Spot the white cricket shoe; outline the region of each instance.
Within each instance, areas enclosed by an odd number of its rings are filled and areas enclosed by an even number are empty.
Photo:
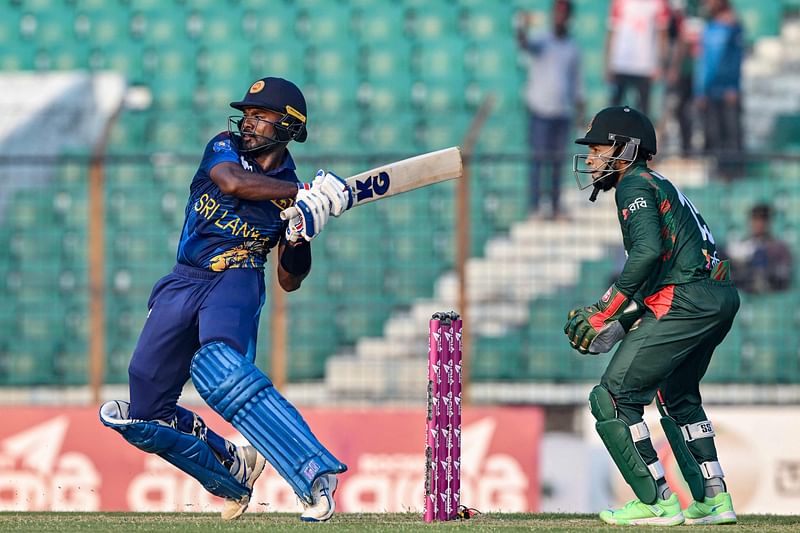
[[[332,474],[324,474],[317,478],[312,485],[312,504],[303,503],[305,510],[300,516],[300,520],[308,522],[320,522],[329,520],[335,512],[335,503],[334,496],[338,483],[336,475]]]
[[[259,454],[254,447],[247,445],[245,446],[237,446],[235,454],[235,462],[232,468],[232,473],[235,478],[247,486],[252,491],[253,485],[264,469],[266,462],[265,458]],[[222,520],[234,520],[243,514],[249,505],[250,495],[247,495],[238,500],[230,499],[226,499],[221,514]]]

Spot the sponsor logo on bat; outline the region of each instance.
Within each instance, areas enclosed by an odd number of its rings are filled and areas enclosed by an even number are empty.
[[[358,202],[371,198],[374,196],[382,196],[388,192],[391,182],[389,174],[383,171],[376,175],[371,175],[363,180],[356,180],[355,189],[356,197]]]

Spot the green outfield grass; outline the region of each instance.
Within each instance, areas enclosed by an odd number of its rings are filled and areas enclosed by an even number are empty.
[[[196,533],[237,531],[257,532],[262,531],[308,531],[316,529],[327,532],[402,532],[469,531],[482,532],[549,531],[553,532],[661,530],[665,528],[640,528],[604,525],[594,515],[576,514],[484,514],[467,521],[424,524],[418,514],[338,514],[330,522],[323,524],[306,524],[299,521],[297,515],[270,513],[251,513],[234,522],[222,522],[217,515],[193,513],[12,513],[0,513],[0,532],[61,533],[82,532],[137,533],[187,532]],[[741,516],[738,526],[720,526],[710,529],[737,532],[787,532],[800,530],[800,516],[748,515]],[[668,529],[672,531],[697,531],[697,526],[679,526]]]

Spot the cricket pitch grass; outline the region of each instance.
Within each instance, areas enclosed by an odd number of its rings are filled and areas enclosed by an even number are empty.
[[[187,532],[196,533],[238,531],[244,532],[285,531],[365,532],[436,532],[440,531],[507,532],[539,531],[556,532],[574,532],[591,531],[614,532],[647,530],[652,531],[709,531],[737,532],[781,532],[800,531],[800,516],[758,515],[739,516],[739,525],[710,527],[694,526],[678,526],[670,528],[614,526],[604,525],[595,515],[581,514],[496,514],[490,513],[479,515],[469,520],[425,524],[418,513],[397,513],[375,514],[345,513],[335,515],[331,521],[323,524],[311,524],[300,522],[296,514],[270,513],[248,513],[236,521],[224,522],[215,514],[187,513],[114,513],[0,512],[0,532],[31,533],[43,533],[104,532],[113,533],[134,532],[138,533]]]

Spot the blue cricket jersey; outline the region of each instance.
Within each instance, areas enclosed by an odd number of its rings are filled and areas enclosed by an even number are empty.
[[[241,165],[245,170],[285,181],[298,182],[293,159],[287,150],[284,160],[278,168],[266,172],[254,161],[239,153],[236,142],[228,132],[221,132],[206,145],[202,160],[190,186],[190,194],[185,211],[185,220],[177,253],[177,263],[218,272],[233,268],[263,268],[268,251],[277,244],[286,227],[286,222],[280,219],[280,211],[293,204],[293,199],[255,201],[242,199],[222,193],[210,177],[210,170],[219,163],[232,162]]]

